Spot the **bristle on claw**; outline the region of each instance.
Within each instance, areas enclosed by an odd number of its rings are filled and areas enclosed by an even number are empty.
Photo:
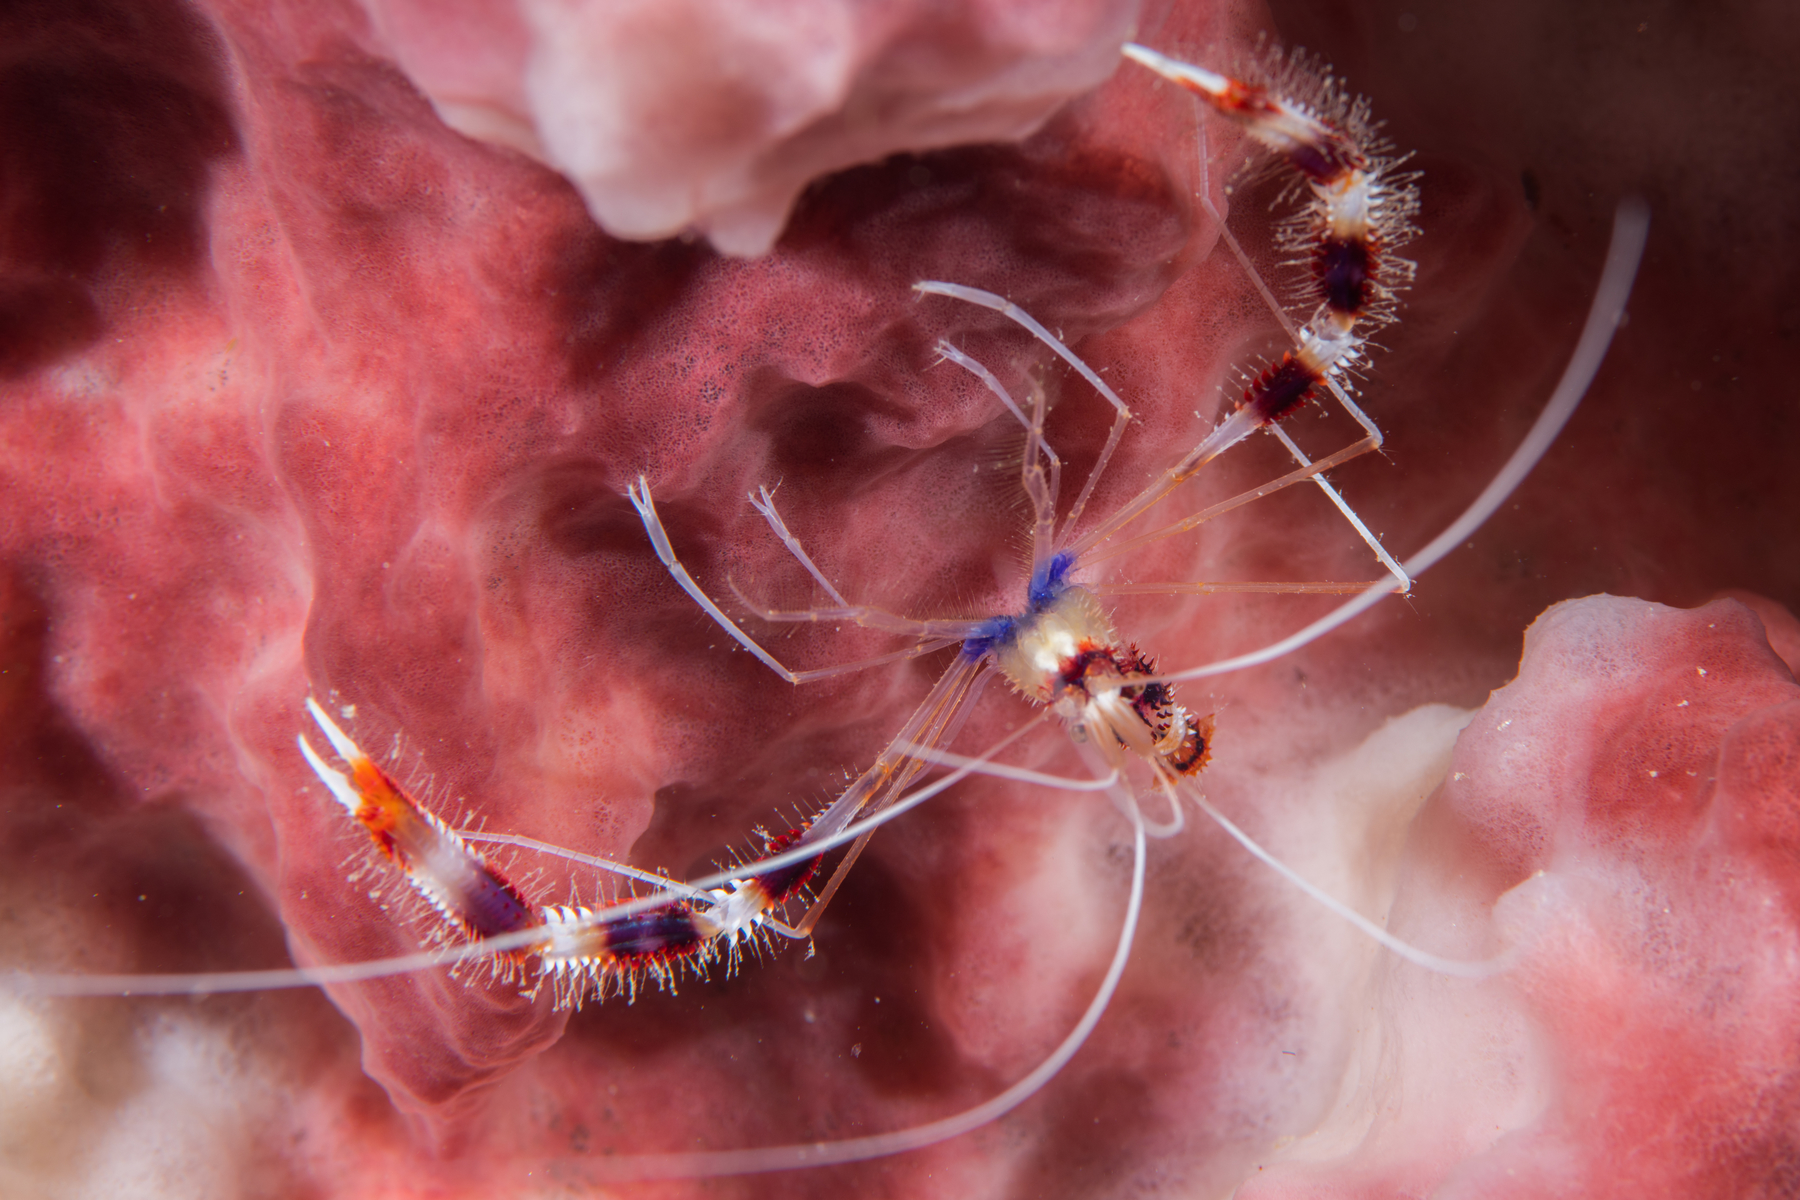
[[[674,992],[684,968],[700,979],[718,954],[717,939],[708,932],[699,909],[685,899],[622,918],[598,920],[592,910],[582,907],[546,907],[542,914],[547,940],[536,949],[544,975],[550,978],[559,1007],[578,1008],[590,997],[603,1002],[610,995],[623,995],[630,1004],[646,981],[654,980],[663,990]]]

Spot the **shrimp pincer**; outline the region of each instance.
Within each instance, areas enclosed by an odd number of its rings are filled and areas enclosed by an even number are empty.
[[[759,954],[772,946],[772,936],[806,941],[831,890],[876,825],[892,819],[987,765],[978,759],[920,789],[902,792],[924,763],[898,751],[866,771],[825,812],[776,834],[762,833],[762,857],[693,883],[515,835],[455,829],[424,807],[309,698],[306,709],[349,770],[348,775],[329,764],[301,735],[297,740],[303,758],[345,811],[367,834],[373,846],[442,921],[432,934],[451,933],[465,942],[448,961],[490,956],[498,975],[523,981],[529,993],[548,981],[557,1007],[572,1008],[620,994],[630,1003],[648,981],[673,992],[684,975],[704,979],[714,965],[735,972],[746,952]],[[650,888],[650,894],[605,906],[547,903],[535,906],[472,842],[511,846],[572,861]],[[813,883],[828,853],[847,842],[853,846],[822,898],[795,924],[781,918],[786,905],[810,898]],[[908,724],[913,735],[935,741],[942,733],[929,719]],[[382,963],[369,963],[365,975],[385,974]],[[310,982],[314,973],[296,972],[295,984]],[[944,705],[945,716],[961,711],[956,705]]]
[[[586,998],[622,994],[632,1000],[646,979],[673,991],[683,970],[699,974],[721,957],[734,968],[742,945],[755,945],[768,928],[787,928],[771,914],[806,888],[822,858],[816,857],[731,879],[726,886],[707,890],[681,887],[679,896],[645,909],[612,916],[581,904],[535,906],[459,832],[424,808],[345,733],[314,699],[308,698],[307,710],[350,772],[348,776],[327,764],[302,735],[297,743],[309,766],[407,883],[455,930],[472,941],[534,932],[538,937],[494,959],[523,969],[529,959],[539,980],[550,981],[559,1006],[578,1007]],[[801,827],[765,840],[771,856],[804,841],[807,830]],[[670,881],[610,862],[606,867],[670,890]]]

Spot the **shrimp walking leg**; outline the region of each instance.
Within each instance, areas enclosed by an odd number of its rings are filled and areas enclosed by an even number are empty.
[[[780,662],[719,608],[693,578],[676,555],[655,507],[647,480],[641,478],[627,490],[658,557],[674,580],[716,624],[772,671],[788,681],[797,684],[839,676],[902,659],[930,653],[960,639],[967,622],[917,621],[870,607],[853,606],[788,613],[762,609],[758,614],[771,621],[848,622],[916,638],[917,644],[912,648],[862,661],[796,672]],[[816,568],[802,554],[802,560],[817,574]],[[792,540],[788,547],[796,549],[799,542]]]

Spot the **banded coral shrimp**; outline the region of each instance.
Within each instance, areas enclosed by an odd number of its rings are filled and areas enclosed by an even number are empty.
[[[725,1153],[718,1158],[711,1155],[674,1155],[665,1159],[623,1159],[595,1172],[599,1177],[641,1175],[709,1173],[747,1169],[776,1169],[831,1160],[840,1155],[846,1159],[861,1159],[873,1153],[881,1153],[924,1144],[957,1132],[965,1132],[970,1125],[988,1118],[1026,1096],[1041,1083],[1045,1073],[1039,1068],[1021,1080],[1022,1088],[1014,1088],[997,1098],[997,1104],[978,1106],[966,1114],[939,1126],[922,1126],[900,1133],[891,1139],[876,1139],[846,1142],[840,1150],[827,1150],[816,1144],[741,1153]],[[1604,348],[1604,337],[1616,316],[1616,308],[1622,304],[1622,288],[1629,285],[1629,277],[1622,283],[1617,273],[1624,269],[1629,276],[1629,269],[1615,265],[1607,277],[1606,300],[1597,305],[1597,314],[1588,338],[1577,357],[1579,364],[1571,374],[1572,383],[1559,394],[1541,431],[1533,436],[1520,460],[1526,467],[1553,434],[1555,420],[1565,416],[1586,381],[1579,377],[1585,371],[1590,374]],[[1178,708],[1158,713],[1154,720],[1163,721],[1163,728],[1154,730],[1159,741],[1167,741],[1164,748],[1151,747],[1146,759],[1152,763],[1165,760],[1180,773],[1198,765],[1202,752],[1198,742],[1199,730],[1196,723],[1190,723]],[[1507,494],[1517,476],[1517,470],[1500,478],[1478,504],[1470,516],[1448,531],[1435,545],[1452,545],[1459,542],[1472,524],[1479,524],[1486,511]],[[610,920],[624,923],[641,912],[652,909],[670,912],[672,906],[665,896],[653,896],[624,907],[603,910],[580,919],[595,926]],[[1288,646],[1324,631],[1337,621],[1343,621],[1392,588],[1381,585],[1337,610],[1337,614],[1290,639],[1283,639]],[[1041,460],[1035,455],[1026,455],[1026,488],[1033,486],[1033,473],[1037,473],[1040,494],[1050,498],[1053,492],[1048,483],[1050,470],[1043,465],[1057,462],[1046,449]],[[1037,511],[1037,525],[1047,533],[1035,543],[1035,556],[1045,561],[1055,561],[1055,552],[1049,541],[1049,533],[1055,524],[1055,516],[1047,504],[1042,504]],[[930,748],[932,743],[942,743],[948,739],[937,735],[925,736],[912,729],[896,746],[896,760],[901,761],[918,761],[914,755],[914,749],[920,740]],[[469,955],[512,950],[528,943],[501,937],[479,946],[471,946],[459,954]],[[354,761],[359,756],[323,714],[317,714],[320,725],[327,732],[346,761]],[[1123,950],[1128,947],[1133,924],[1127,921],[1123,938],[1102,993],[1102,999],[1116,981],[1123,965]],[[334,979],[354,979],[356,972],[333,972],[327,971],[290,974],[290,982],[322,982]],[[1244,666],[1261,658],[1273,657],[1283,649],[1279,647],[1247,658],[1250,662],[1194,667],[1176,675],[1201,675],[1233,666]],[[980,651],[984,654],[995,638],[984,622],[976,622],[977,626],[951,631],[963,631],[966,639],[987,639]],[[166,981],[161,985],[172,990],[209,990],[220,987],[222,981],[214,980],[198,984],[193,981]],[[775,861],[749,865],[736,873],[739,877],[776,872],[783,863]],[[416,961],[402,961],[398,963],[373,964],[355,969],[365,973],[416,968]],[[1092,1007],[1076,1029],[1075,1044],[1091,1026],[1098,1013],[1098,1007]],[[1038,399],[1039,411],[1028,424],[1028,437],[1039,432],[1042,421],[1042,399]],[[270,986],[275,979],[265,976],[239,980],[240,986]],[[645,518],[658,530],[662,526],[654,523],[647,493],[640,493]],[[1140,889],[1143,876],[1143,862],[1139,848],[1139,861],[1134,874],[1134,894]],[[1067,593],[1045,588],[1048,607],[1053,605]],[[1430,564],[1429,551],[1411,562],[1411,569],[1416,570]],[[1146,669],[1138,669],[1138,687],[1154,684]],[[770,524],[782,529],[771,502],[765,498]],[[1117,658],[1110,655],[1101,666],[1120,672],[1121,665]],[[145,991],[157,989],[156,981],[138,981],[136,990]],[[1065,1056],[1051,1056],[1043,1065],[1053,1071]],[[856,801],[850,813],[861,809],[867,797],[851,792]],[[1118,739],[1129,735],[1130,726],[1113,724],[1110,729],[1119,730]],[[456,903],[446,903],[440,891],[435,897],[441,907],[457,909]],[[329,779],[329,767],[315,761],[315,770]],[[838,835],[855,835],[860,829],[841,828],[832,832]],[[519,934],[526,939],[542,939],[542,932],[523,932]],[[1310,481],[1311,471],[1302,471],[1293,482]],[[426,955],[431,964],[441,963],[446,955]],[[518,907],[516,901],[499,905],[510,912]],[[891,804],[888,815],[896,815],[900,809],[900,804]],[[487,932],[477,921],[466,921],[466,925]],[[806,619],[814,619],[822,613],[806,613]],[[692,930],[689,926],[681,931],[686,937]],[[1043,783],[1042,778],[1027,776],[1037,783]],[[908,800],[924,799],[922,792]],[[817,847],[812,847],[806,856],[817,853]],[[1047,585],[1056,576],[1045,576]],[[1598,339],[1598,350],[1592,342],[1596,335]],[[1154,709],[1161,709],[1161,703],[1154,703]],[[1111,696],[1118,696],[1118,689],[1114,689]],[[1124,668],[1136,667],[1135,661]],[[1112,744],[1102,740],[1102,747]],[[350,800],[340,793],[340,799]],[[655,880],[645,880],[656,886]],[[1139,721],[1144,716],[1138,711]],[[671,943],[662,943],[665,949]]]
[[[945,750],[990,669],[1062,720],[1096,776],[1132,820],[1139,846],[1133,906],[1119,950],[1124,955],[1133,932],[1145,833],[1170,837],[1185,824],[1178,789],[1248,851],[1316,901],[1400,957],[1440,974],[1482,980],[1505,966],[1506,954],[1484,962],[1455,961],[1406,944],[1272,856],[1191,787],[1210,754],[1212,717],[1196,719],[1174,700],[1167,684],[1260,666],[1302,647],[1399,591],[1479,528],[1539,460],[1587,391],[1623,315],[1647,236],[1648,210],[1635,198],[1621,204],[1606,265],[1570,365],[1525,440],[1462,516],[1403,564],[1395,561],[1322,477],[1323,470],[1381,445],[1381,434],[1342,389],[1339,371],[1364,353],[1353,327],[1374,297],[1390,308],[1393,294],[1374,265],[1402,239],[1411,196],[1380,193],[1392,164],[1367,148],[1367,113],[1336,93],[1328,76],[1311,104],[1127,45],[1126,54],[1200,94],[1221,111],[1247,122],[1255,136],[1302,171],[1317,205],[1285,232],[1285,246],[1313,268],[1314,313],[1298,333],[1263,286],[1262,293],[1296,339],[1296,347],[1253,379],[1232,414],[1151,485],[1077,538],[1070,535],[1130,417],[1125,402],[1047,329],[1003,297],[971,287],[924,280],[914,289],[991,308],[1019,324],[1087,379],[1116,411],[1112,430],[1060,530],[1056,510],[1062,461],[1043,439],[1045,393],[1036,387],[1029,417],[993,373],[946,341],[939,353],[977,376],[1026,429],[1021,483],[1032,509],[1030,568],[1023,611],[985,619],[913,619],[845,600],[787,527],[767,486],[749,498],[774,535],[835,603],[793,612],[760,607],[739,591],[737,597],[765,622],[861,625],[914,640],[914,646],[858,663],[799,671],[786,666],[720,608],[679,561],[642,476],[630,494],[661,559],[677,583],[720,628],[779,677],[797,684],[957,646],[957,657],[887,752],[820,819],[819,829],[833,833],[854,815],[882,810],[889,781],[909,779],[915,758],[998,774],[987,761],[1001,745],[972,760]],[[1126,551],[1190,530],[1217,515],[1301,482],[1316,482],[1392,574],[1392,580],[1352,585],[1323,582],[1126,585],[1121,594],[1222,591],[1360,594],[1292,634],[1254,651],[1189,668],[1159,672],[1136,647],[1122,643],[1092,591],[1071,581],[1083,550]],[[1277,432],[1299,469],[1113,548],[1106,544],[1230,447],[1263,428]],[[1277,427],[1315,389],[1333,391],[1368,437],[1315,462]],[[1170,820],[1150,824],[1122,773],[1130,757],[1149,768],[1150,786],[1168,801]],[[801,924],[809,929],[873,829],[859,838]],[[1344,124],[1357,127],[1358,141],[1334,141]],[[1076,781],[1035,777],[1050,786],[1081,787]],[[732,1157],[732,1170],[765,1159]],[[1303,58],[1288,79],[1307,74]]]
[[[333,968],[160,977],[13,977],[11,985],[37,994],[200,994],[346,981],[528,950],[540,956],[565,1002],[578,1003],[583,985],[611,983],[634,992],[646,972],[666,985],[696,936],[728,939],[727,952],[735,957],[744,918],[695,923],[693,914],[726,913],[730,899],[755,893],[743,884],[784,876],[795,867],[812,868],[834,845],[864,841],[877,826],[904,813],[970,772],[986,772],[1058,788],[1117,788],[1118,766],[1086,784],[986,762],[1001,746],[967,760],[913,742],[914,726],[896,742],[902,757],[955,762],[959,770],[937,784],[888,800],[871,819],[832,828],[829,838],[686,886],[590,856],[584,861],[605,871],[634,876],[658,890],[650,897],[594,910],[550,909],[546,925],[523,927],[523,898],[463,845],[462,837],[419,808],[310,700],[315,721],[357,777],[354,786],[301,741],[302,751],[339,800],[403,866],[407,877],[450,923],[480,940],[450,950]],[[1028,1099],[1070,1058],[1096,1024],[1125,966],[1143,890],[1145,822],[1139,815],[1131,900],[1121,937],[1099,994],[1068,1039],[1025,1078],[988,1102],[953,1117],[886,1135],[749,1150],[623,1156],[590,1172],[593,1179],[684,1177],[776,1170],[855,1161],[917,1148],[976,1129]],[[1458,521],[1404,565],[1417,575],[1478,527],[1533,465],[1578,403],[1603,355],[1629,290],[1644,232],[1643,215],[1623,209],[1614,246],[1590,319],[1563,380],[1525,443]],[[1200,727],[1165,700],[1160,713],[1163,745],[1129,745],[1129,726],[1097,724],[1105,708],[1089,708],[1089,721],[1115,735],[1113,741],[1186,776],[1203,763],[1205,750],[1193,743]],[[1313,625],[1254,654],[1154,677],[1144,668],[1132,679],[1191,678],[1254,666],[1353,618],[1392,590],[1379,582]],[[1388,946],[1433,970],[1456,975],[1462,965],[1405,946],[1276,862],[1200,798],[1195,800],[1249,850]],[[464,834],[469,838],[581,857],[522,838]],[[642,501],[647,524],[660,531],[646,491]],[[856,815],[868,806],[868,795],[851,789]],[[765,496],[768,519],[779,530],[781,521]],[[765,893],[776,907],[793,893]],[[706,954],[684,959],[704,968]],[[671,912],[682,916],[678,929],[667,921]],[[985,657],[992,643],[984,640],[976,650]],[[1178,820],[1157,832],[1178,832]]]
[[[915,772],[914,754],[936,755],[949,745],[989,670],[999,670],[1020,694],[1054,707],[1076,741],[1096,753],[1097,777],[1119,778],[1126,751],[1147,766],[1169,805],[1170,820],[1148,826],[1158,837],[1178,833],[1184,821],[1175,786],[1205,767],[1213,720],[1194,717],[1175,701],[1146,656],[1119,639],[1093,593],[1070,579],[1086,552],[1102,558],[1163,540],[1301,481],[1316,482],[1390,574],[1399,593],[1410,589],[1408,576],[1325,478],[1325,470],[1381,446],[1381,433],[1350,397],[1342,381],[1367,356],[1367,329],[1392,320],[1397,294],[1411,278],[1412,265],[1395,253],[1412,236],[1416,194],[1370,126],[1365,101],[1347,99],[1337,82],[1300,58],[1269,54],[1263,82],[1242,83],[1128,43],[1125,55],[1196,93],[1286,162],[1309,199],[1281,228],[1279,243],[1307,272],[1301,298],[1316,305],[1303,330],[1295,328],[1228,231],[1224,234],[1295,344],[1248,385],[1234,412],[1156,480],[1091,529],[1072,536],[1132,416],[1119,395],[1034,318],[995,293],[928,280],[913,288],[993,309],[1020,325],[1079,373],[1115,410],[1111,429],[1059,530],[1061,460],[1045,439],[1046,396],[1037,388],[1029,417],[988,368],[944,340],[937,351],[978,378],[1025,428],[1021,485],[1033,512],[1026,607],[1019,615],[965,620],[915,620],[846,601],[786,528],[767,486],[750,500],[781,542],[836,604],[792,613],[757,610],[764,621],[852,623],[914,638],[915,646],[862,663],[797,672],[783,665],[720,610],[679,561],[642,476],[629,494],[660,559],[679,585],[723,630],[779,676],[796,684],[959,645],[958,656],[888,751],[798,837],[833,834],[862,811],[879,811]],[[1298,465],[1296,469],[1160,529],[1106,545],[1230,448],[1264,428],[1274,433]],[[1279,425],[1317,391],[1329,391],[1361,428],[1362,438],[1314,462]],[[1309,593],[1355,591],[1364,585],[1296,581],[1131,585],[1132,593],[1227,591]],[[800,924],[808,930],[867,839],[859,840]],[[1121,782],[1114,795],[1142,827],[1134,796]],[[1217,217],[1202,179],[1202,204]]]

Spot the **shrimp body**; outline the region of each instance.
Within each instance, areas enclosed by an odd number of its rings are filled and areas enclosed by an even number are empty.
[[[1109,768],[1122,769],[1129,754],[1151,765],[1161,784],[1198,774],[1208,760],[1213,724],[1211,714],[1197,719],[1175,700],[1170,686],[1154,679],[1154,664],[1134,646],[1123,643],[1098,596],[1068,578],[1077,563],[1074,554],[1056,553],[1034,576],[1028,589],[1029,607],[1021,615],[996,618],[964,644],[964,655],[986,656],[1019,693],[1054,710],[1077,742],[1094,744]]]

